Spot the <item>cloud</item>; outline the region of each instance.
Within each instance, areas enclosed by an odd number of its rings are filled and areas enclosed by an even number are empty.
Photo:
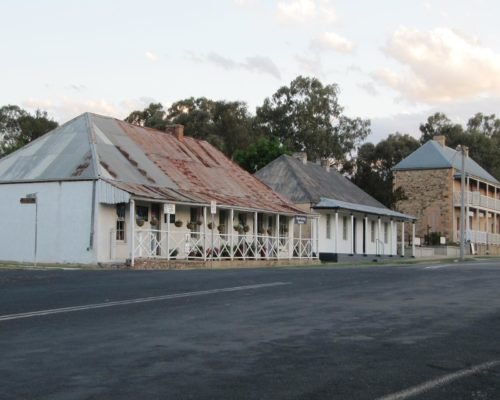
[[[154,62],[158,61],[158,57],[155,53],[148,51],[145,54],[145,56],[149,61]]]
[[[157,100],[145,97],[114,102],[103,99],[83,99],[65,96],[58,96],[48,99],[42,99],[28,98],[22,102],[22,107],[33,110],[40,109],[46,111],[58,122],[63,123],[85,112],[90,112],[122,119],[135,110],[141,110],[148,106],[151,102],[157,102]]]
[[[322,35],[312,40],[310,46],[313,50],[318,51],[328,51],[332,50],[345,53],[350,53],[353,51],[354,47],[353,43],[347,39],[333,32],[324,32]]]
[[[324,78],[325,76],[323,65],[321,58],[318,54],[307,54],[303,55],[296,55],[295,58],[299,65],[300,70],[312,75],[318,77]]]
[[[446,28],[439,28],[429,31],[423,31],[403,27],[395,31],[384,49],[385,53],[406,67],[404,72],[397,72],[387,69],[382,69],[374,72],[372,77],[401,93],[404,97],[423,102],[447,102],[476,97],[485,94],[500,94],[500,54],[480,44],[477,40],[466,37]]]
[[[225,69],[230,70],[238,68],[238,63],[230,59],[213,52],[210,52],[207,56],[207,60],[212,63],[216,65]]]
[[[260,73],[266,73],[280,80],[281,76],[280,72],[277,67],[269,58],[260,56],[246,58],[245,62],[242,66],[246,69]]]
[[[375,96],[379,94],[379,92],[376,87],[372,82],[362,82],[364,83],[359,83],[357,86],[363,90],[370,95]]]
[[[233,1],[236,5],[245,7],[246,6],[251,6],[255,4],[256,0],[233,0]]]
[[[80,92],[86,89],[86,86],[82,84],[70,84],[69,87],[69,89],[71,89],[75,91]]]
[[[242,62],[238,62],[226,57],[220,55],[214,52],[210,52],[206,58],[207,61],[227,70],[234,70],[239,69],[264,74],[268,74],[278,79],[281,79],[281,74],[278,68],[271,59],[267,57],[259,56],[248,57]]]
[[[287,1],[279,1],[277,5],[277,16],[280,21],[287,23],[305,23],[317,20],[320,20],[329,23],[336,21],[336,13],[329,0],[289,0]]]
[[[413,112],[402,113],[394,115],[374,118],[371,119],[371,132],[370,136],[367,140],[375,143],[386,138],[390,134],[397,132],[410,134],[418,140],[421,135],[419,128],[420,124],[426,123],[428,117],[438,112],[444,113],[449,119],[464,126],[466,125],[468,120],[478,112],[488,115],[495,114],[498,116],[500,107],[500,96],[494,96],[492,97],[476,99],[471,101],[467,100],[461,101],[454,103],[444,103]]]

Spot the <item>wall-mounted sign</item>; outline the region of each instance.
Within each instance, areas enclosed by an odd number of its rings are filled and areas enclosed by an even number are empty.
[[[295,224],[300,224],[298,225],[306,224],[307,220],[308,219],[304,216],[296,216],[295,219]]]
[[[210,206],[210,210],[211,214],[216,214],[216,201],[212,200]]]
[[[164,204],[164,214],[175,214],[175,204]]]
[[[36,197],[23,197],[25,198],[20,198],[20,203],[23,204],[36,204]]]

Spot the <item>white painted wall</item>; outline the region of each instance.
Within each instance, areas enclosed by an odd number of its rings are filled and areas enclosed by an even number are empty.
[[[338,236],[336,242],[335,215],[335,211],[321,210],[314,210],[320,214],[319,223],[319,252],[326,253],[351,254],[351,217],[350,213],[338,212]],[[396,226],[400,227],[400,223],[393,222],[392,249],[391,246],[391,226],[390,219],[382,217],[380,227],[380,235],[378,225],[378,216],[368,216],[368,220],[366,234],[366,253],[370,255],[377,255],[377,239],[381,240],[383,244],[379,250],[384,255],[397,255],[396,245],[397,241]],[[356,241],[355,254],[363,254],[363,226],[364,214],[354,214],[356,222]],[[347,229],[347,239],[344,240],[343,231],[344,217],[346,217]],[[330,214],[330,238],[327,238],[327,214]],[[388,223],[387,230],[388,228],[387,240],[385,242],[384,231],[384,222]],[[375,224],[375,235],[372,242],[372,236],[371,223],[373,220]],[[335,248],[337,243],[338,249]]]
[[[0,261],[34,262],[34,248],[35,204],[20,204],[20,198],[24,197],[29,193],[37,193],[38,203],[38,242],[37,261],[51,263],[76,263],[91,264],[96,262],[95,252],[90,247],[92,196],[92,181],[82,182],[46,182],[34,183],[0,184]]]

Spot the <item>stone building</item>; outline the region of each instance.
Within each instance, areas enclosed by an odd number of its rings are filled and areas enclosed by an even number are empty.
[[[460,243],[460,216],[462,161],[461,152],[445,146],[445,136],[436,136],[404,159],[393,168],[394,176],[394,189],[403,188],[406,199],[398,202],[397,207],[399,211],[416,216],[416,236],[422,238],[433,233],[446,238],[448,244]],[[466,218],[465,222],[466,240],[474,244],[479,248],[488,248],[492,245],[500,245],[500,183],[472,159],[467,157],[465,161],[465,192]]]

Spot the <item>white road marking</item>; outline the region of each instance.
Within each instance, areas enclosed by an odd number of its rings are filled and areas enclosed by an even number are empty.
[[[495,367],[500,364],[500,360],[495,360],[481,364],[462,370],[441,377],[410,388],[402,391],[379,398],[378,400],[404,400],[422,394],[431,390],[448,384],[454,381]]]
[[[287,285],[291,284],[291,282],[274,282],[268,283],[233,287],[181,293],[159,296],[126,300],[77,306],[51,309],[15,314],[6,315],[0,316],[0,322],[18,319],[35,317],[63,313],[87,310],[103,308],[124,305],[160,301],[188,297],[199,296],[227,292],[231,292],[263,288]]]
[[[436,269],[445,268],[453,266],[455,266],[458,264],[444,264],[442,265],[436,265],[424,267],[424,269],[429,269],[433,270]]]

